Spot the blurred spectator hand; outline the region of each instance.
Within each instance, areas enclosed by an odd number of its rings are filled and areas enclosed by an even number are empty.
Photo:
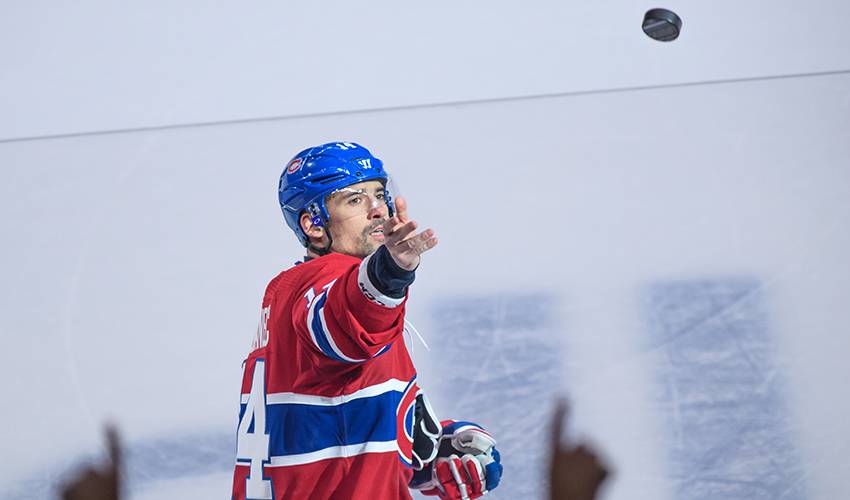
[[[121,452],[119,439],[115,428],[107,427],[105,431],[109,454],[109,461],[103,468],[97,469],[93,467],[89,467],[84,470],[73,480],[62,488],[62,500],[120,500],[120,486],[119,473],[121,465]]]
[[[550,500],[595,500],[599,488],[609,474],[608,470],[600,461],[595,452],[584,445],[573,446],[567,439],[562,442],[563,424],[567,411],[567,404],[562,400],[558,404],[554,413],[552,425],[552,447],[550,467]]]

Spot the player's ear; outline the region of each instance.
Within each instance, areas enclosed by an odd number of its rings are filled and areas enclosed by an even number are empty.
[[[314,225],[311,217],[307,212],[303,212],[300,217],[299,222],[304,233],[310,238],[314,238],[321,239],[324,235],[324,228],[320,226]]]

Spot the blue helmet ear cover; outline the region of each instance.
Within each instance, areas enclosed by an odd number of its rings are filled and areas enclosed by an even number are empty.
[[[355,184],[371,180],[381,180],[386,188],[388,181],[388,177],[381,160],[373,156],[365,147],[349,142],[332,142],[303,150],[288,162],[281,175],[279,183],[279,203],[287,224],[302,244],[307,247],[309,241],[300,224],[301,213],[309,212],[314,225],[325,226],[330,218],[325,203],[326,196],[339,189]],[[390,216],[394,215],[394,206],[390,192],[386,192],[386,196]]]

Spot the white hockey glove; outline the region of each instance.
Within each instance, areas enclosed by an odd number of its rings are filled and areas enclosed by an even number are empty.
[[[503,472],[499,452],[495,447],[496,441],[490,434],[478,425],[470,422],[449,420],[442,422],[442,432],[437,458],[420,471],[416,471],[410,483],[411,488],[419,490],[426,495],[439,496],[441,500],[470,500],[480,497],[498,486]]]

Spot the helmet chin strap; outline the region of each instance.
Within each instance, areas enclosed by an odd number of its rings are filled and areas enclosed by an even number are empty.
[[[331,234],[327,226],[323,226],[328,237],[328,243],[326,247],[322,248],[318,247],[314,245],[308,240],[307,249],[315,253],[320,256],[323,256],[331,253],[331,248],[333,243],[333,239]]]

